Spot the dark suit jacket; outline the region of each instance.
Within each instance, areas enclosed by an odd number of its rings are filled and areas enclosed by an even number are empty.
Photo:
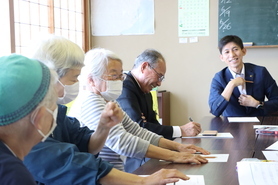
[[[173,127],[171,126],[166,126],[162,125],[158,122],[156,118],[156,114],[153,110],[153,102],[151,93],[143,93],[141,89],[129,71],[126,78],[123,83],[123,88],[122,93],[118,99],[117,100],[117,101],[125,112],[126,112],[133,121],[137,122],[140,126],[145,128],[153,132],[163,136],[163,137],[168,139],[172,139],[173,133]]]
[[[221,114],[224,116],[264,116],[270,113],[278,111],[278,89],[277,85],[275,81],[265,67],[259,66],[249,63],[245,63],[245,80],[249,81],[253,81],[255,83],[246,83],[246,89],[247,95],[250,95],[254,98],[259,101],[265,101],[265,97],[269,100],[264,103],[264,109],[257,109],[253,107],[246,107],[239,105],[238,98],[240,95],[238,88],[234,88],[233,92],[229,101],[226,101],[221,94],[228,83],[233,77],[231,73],[227,67],[215,74],[211,84],[209,99],[209,104],[211,113],[216,116],[220,116]]]

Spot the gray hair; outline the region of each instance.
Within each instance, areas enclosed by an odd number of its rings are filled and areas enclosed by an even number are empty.
[[[41,40],[41,41],[34,46],[36,48],[33,48],[35,52],[33,53],[31,57],[36,59],[42,62],[48,66],[49,68],[53,68],[58,74],[59,78],[63,77],[68,71],[69,69],[76,68],[82,68],[84,65],[84,52],[78,45],[71,41],[61,36],[49,35]]]
[[[109,61],[110,60],[116,60],[122,63],[121,59],[113,52],[109,50],[102,48],[96,48],[87,52],[85,56],[85,66],[82,70],[82,76],[87,77],[89,77],[88,76],[92,78],[97,79],[101,78],[104,73],[106,72]]]
[[[148,62],[151,66],[156,67],[157,63],[163,61],[161,62],[165,62],[165,60],[161,53],[160,53],[157,51],[153,49],[147,49],[141,53],[135,60],[133,68],[137,68],[138,67],[144,62]]]

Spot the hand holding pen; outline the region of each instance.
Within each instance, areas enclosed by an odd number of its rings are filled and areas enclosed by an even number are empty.
[[[182,137],[187,137],[194,136],[198,135],[201,131],[201,125],[198,123],[194,122],[192,118],[189,118],[190,122],[184,125],[180,126]]]

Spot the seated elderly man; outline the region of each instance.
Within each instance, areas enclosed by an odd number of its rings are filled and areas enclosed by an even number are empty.
[[[0,57],[0,80],[0,139],[0,184],[23,184],[34,185],[36,184],[32,176],[22,162],[25,156],[28,154],[32,147],[41,141],[44,141],[56,126],[57,107],[56,103],[57,95],[54,88],[54,79],[56,79],[56,73],[52,72],[43,64],[37,61],[18,55],[14,54],[9,56]]]
[[[131,71],[125,75],[126,77],[123,83],[123,88],[122,93],[117,100],[117,101],[125,112],[126,112],[133,121],[137,122],[140,126],[149,130],[155,133],[163,136],[168,139],[173,139],[177,137],[194,136],[200,133],[201,129],[201,125],[198,123],[192,121],[188,123],[181,126],[171,126],[161,125],[156,118],[156,114],[153,109],[153,102],[152,97],[150,91],[154,88],[160,86],[165,76],[166,70],[166,63],[164,58],[161,53],[153,49],[145,49],[135,60],[134,65]]]

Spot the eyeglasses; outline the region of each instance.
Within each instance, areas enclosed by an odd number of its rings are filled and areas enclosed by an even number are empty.
[[[121,74],[119,75],[104,75],[108,77],[109,77],[110,80],[119,80],[123,81],[126,77],[126,74]]]
[[[157,74],[158,78],[158,79],[161,83],[165,78],[165,76],[159,73],[149,64],[148,64],[153,71]]]

